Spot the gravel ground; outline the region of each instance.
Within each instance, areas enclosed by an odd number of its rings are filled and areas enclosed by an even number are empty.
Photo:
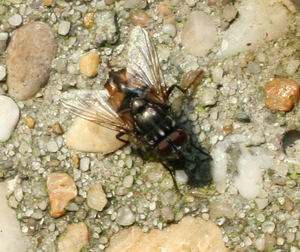
[[[59,49],[56,57],[52,64],[50,81],[37,98],[16,102],[21,111],[20,120],[10,139],[0,144],[0,180],[12,180],[17,176],[17,188],[8,197],[9,203],[15,210],[23,232],[29,236],[32,244],[28,251],[55,251],[58,239],[69,224],[81,221],[87,223],[91,231],[90,251],[103,251],[108,246],[110,237],[121,229],[124,219],[116,217],[121,210],[124,218],[130,218],[146,232],[154,228],[162,228],[168,225],[160,215],[161,206],[168,206],[175,214],[173,220],[177,221],[186,215],[197,216],[214,221],[221,228],[226,246],[234,251],[300,251],[300,193],[299,188],[300,166],[299,162],[300,116],[298,103],[289,113],[277,112],[266,108],[264,101],[265,84],[278,77],[290,78],[300,84],[300,75],[297,69],[291,70],[294,61],[299,59],[299,38],[300,22],[299,13],[293,13],[293,27],[278,39],[267,42],[253,51],[249,51],[224,59],[219,59],[215,57],[222,40],[217,41],[211,51],[204,57],[194,57],[181,48],[179,35],[190,12],[194,10],[201,10],[221,17],[225,7],[236,1],[208,1],[211,5],[204,1],[174,1],[172,9],[178,34],[174,36],[172,28],[163,25],[166,18],[158,13],[158,3],[150,1],[145,8],[142,1],[138,7],[134,1],[117,2],[79,1],[74,3],[67,1],[56,1],[47,8],[42,1],[27,0],[25,4],[13,4],[6,0],[0,7],[1,29],[10,34],[20,25],[32,21],[42,21],[48,23],[53,29]],[[128,38],[132,25],[130,18],[132,10],[143,9],[150,15],[142,18],[143,23],[150,17],[147,29],[152,32],[166,81],[169,85],[177,83],[188,70],[202,69],[206,74],[194,97],[183,101],[183,110],[178,120],[193,134],[194,143],[212,154],[212,160],[208,160],[194,148],[189,149],[185,163],[176,164],[178,182],[182,196],[175,191],[169,174],[159,163],[152,161],[148,151],[143,151],[138,141],[133,140],[132,144],[109,155],[71,151],[65,143],[65,134],[60,134],[53,125],[60,124],[64,132],[68,130],[74,117],[64,110],[59,99],[61,93],[73,89],[97,89],[106,81],[109,70],[108,64],[118,69],[126,66]],[[45,185],[48,175],[54,172],[69,173],[75,180],[79,194],[68,208],[68,214],[56,220],[50,214],[48,197]],[[79,73],[79,59],[93,48],[100,53],[101,63],[96,77],[90,78]],[[98,212],[89,208],[86,202],[87,192],[96,183],[102,184],[109,202],[104,211]],[[242,186],[248,192],[243,192],[236,179],[241,166],[258,167],[258,172],[254,185],[242,179]],[[99,17],[97,29],[86,29],[83,24],[84,13],[110,11],[106,17]],[[209,171],[215,168],[221,155],[226,162],[226,170],[220,179]],[[115,26],[105,30],[107,37],[102,41],[97,40],[97,32],[102,27],[108,28],[110,20],[116,20]],[[72,154],[77,154],[81,162],[78,169],[73,166]],[[23,118],[32,117],[36,123],[31,129]],[[0,66],[5,66],[5,51],[0,57]],[[7,89],[4,78],[0,83],[4,93]],[[257,195],[247,193],[257,191],[255,182],[260,183]],[[221,27],[218,31],[219,39],[226,28]],[[115,28],[118,32],[118,37],[111,36]],[[215,213],[218,207],[222,209],[221,214]],[[181,94],[175,93],[172,102]],[[221,205],[225,202],[229,203],[230,207]],[[182,173],[183,165],[187,173]],[[150,157],[142,159],[141,155]]]

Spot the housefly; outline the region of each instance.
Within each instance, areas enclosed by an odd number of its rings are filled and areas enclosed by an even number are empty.
[[[76,97],[67,93],[63,96],[62,103],[67,110],[85,119],[117,132],[116,138],[122,142],[129,143],[121,138],[124,135],[134,135],[143,140],[154,149],[155,155],[162,164],[169,172],[172,177],[175,186],[178,191],[178,187],[175,178],[173,169],[169,168],[165,162],[169,160],[179,159],[185,151],[189,141],[189,135],[187,131],[177,125],[171,113],[169,98],[170,94],[176,88],[185,94],[189,87],[200,82],[204,75],[202,71],[198,72],[188,86],[184,89],[177,85],[172,85],[169,89],[165,83],[156,52],[152,39],[147,31],[140,27],[135,27],[131,33],[127,68],[116,72],[112,71],[108,80],[105,85],[105,92],[99,91],[92,92],[88,91],[78,91]]]

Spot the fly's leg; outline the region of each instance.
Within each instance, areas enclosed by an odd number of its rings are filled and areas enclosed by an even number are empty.
[[[126,133],[122,132],[118,132],[117,136],[116,134],[116,139],[126,144],[125,145],[125,146],[129,144],[130,142],[121,138],[122,136],[127,135]],[[123,145],[122,147],[124,147]]]
[[[177,88],[177,89],[188,97],[189,97],[193,96],[195,92],[195,88],[197,84],[199,84],[202,80],[204,76],[204,72],[202,71],[194,71],[186,74],[183,79],[180,86],[176,84],[173,85],[167,90],[168,96],[172,93],[175,88]]]
[[[175,179],[175,171],[176,170],[172,169],[160,160],[159,160],[160,162],[164,167],[170,174],[172,178],[176,191],[178,191],[181,195],[181,193],[178,187],[177,183]]]

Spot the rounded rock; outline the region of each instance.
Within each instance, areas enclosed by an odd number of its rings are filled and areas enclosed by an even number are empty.
[[[59,24],[58,29],[58,34],[62,35],[64,36],[68,34],[71,26],[71,23],[67,21],[63,21]]]
[[[83,19],[84,25],[87,28],[89,28],[93,26],[94,24],[94,17],[95,13],[94,12],[90,12],[85,14]]]
[[[219,201],[217,201],[212,203],[210,211],[210,215],[215,218],[226,217],[229,219],[233,219],[235,215],[235,212],[231,205],[227,202]]]
[[[266,85],[265,90],[265,103],[267,107],[271,109],[285,112],[290,111],[295,104],[299,101],[300,93],[298,84],[294,81],[290,79],[284,78],[278,78],[271,82]]]
[[[15,128],[18,122],[20,113],[17,105],[11,98],[1,95],[0,96],[0,142],[3,142],[8,140],[12,132]]]
[[[139,10],[132,13],[130,19],[132,24],[136,26],[147,27],[149,25],[150,21],[150,17],[145,11]]]
[[[91,52],[85,55],[81,58],[79,68],[80,66],[80,72],[85,75],[89,77],[93,77],[96,75],[97,75],[100,58],[97,52]]]
[[[124,226],[128,226],[132,225],[135,221],[135,217],[134,215],[128,206],[123,206],[125,207],[121,207],[118,211],[116,221],[119,225]]]
[[[106,195],[102,187],[103,186],[99,184],[95,184],[88,192],[87,197],[87,203],[89,207],[93,209],[98,211],[102,211],[105,206],[106,206],[107,202]]]
[[[161,215],[163,219],[166,223],[170,223],[174,221],[175,215],[172,208],[168,206],[163,206],[161,210]]]
[[[57,47],[52,30],[46,23],[40,22],[31,22],[19,28],[12,37],[7,49],[7,57],[6,62],[8,75],[7,79],[7,83],[10,95],[17,100],[27,100],[33,96],[43,87],[47,84],[50,74],[49,68],[50,70],[51,63],[57,52]]]
[[[16,27],[22,24],[22,19],[21,15],[17,14],[15,15],[14,15],[8,19],[9,24]]]
[[[273,232],[275,228],[275,223],[271,221],[267,221],[263,223],[262,226],[262,231],[265,233],[269,233],[269,234],[273,233]]]

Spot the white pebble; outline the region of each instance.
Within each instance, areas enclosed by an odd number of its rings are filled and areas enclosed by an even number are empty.
[[[275,227],[275,223],[271,221],[267,221],[263,223],[262,226],[262,230],[264,233],[268,233],[270,234],[274,231]]]
[[[291,75],[295,73],[299,67],[300,65],[300,60],[291,60],[287,66],[286,69],[287,74]]]
[[[0,81],[2,81],[6,75],[6,71],[5,67],[1,66],[0,67]]]
[[[186,183],[188,181],[188,177],[184,170],[176,170],[175,174],[175,178],[177,183],[182,184]]]
[[[0,141],[3,142],[8,140],[12,132],[15,128],[19,119],[19,109],[15,102],[10,98],[2,95],[0,95]]]
[[[134,180],[132,175],[129,175],[125,177],[123,181],[123,186],[126,188],[130,188],[132,185]]]
[[[22,19],[21,15],[17,14],[13,16],[8,19],[9,24],[13,26],[18,26],[22,24]]]
[[[70,29],[71,23],[67,21],[63,21],[59,24],[58,29],[58,33],[61,35],[67,35]]]
[[[175,25],[173,24],[164,24],[162,28],[163,32],[171,36],[171,37],[175,37],[177,32],[176,29]]]
[[[255,248],[259,251],[264,251],[265,249],[265,240],[262,236],[261,238],[258,238],[255,242]]]
[[[57,143],[53,140],[49,141],[47,144],[47,148],[49,152],[57,152],[58,151],[58,147]]]
[[[212,78],[214,82],[218,82],[222,80],[223,75],[223,71],[222,67],[218,66],[216,67],[212,70]]]
[[[86,157],[81,159],[80,160],[80,170],[84,171],[88,171],[89,169],[90,163],[90,159]]]

